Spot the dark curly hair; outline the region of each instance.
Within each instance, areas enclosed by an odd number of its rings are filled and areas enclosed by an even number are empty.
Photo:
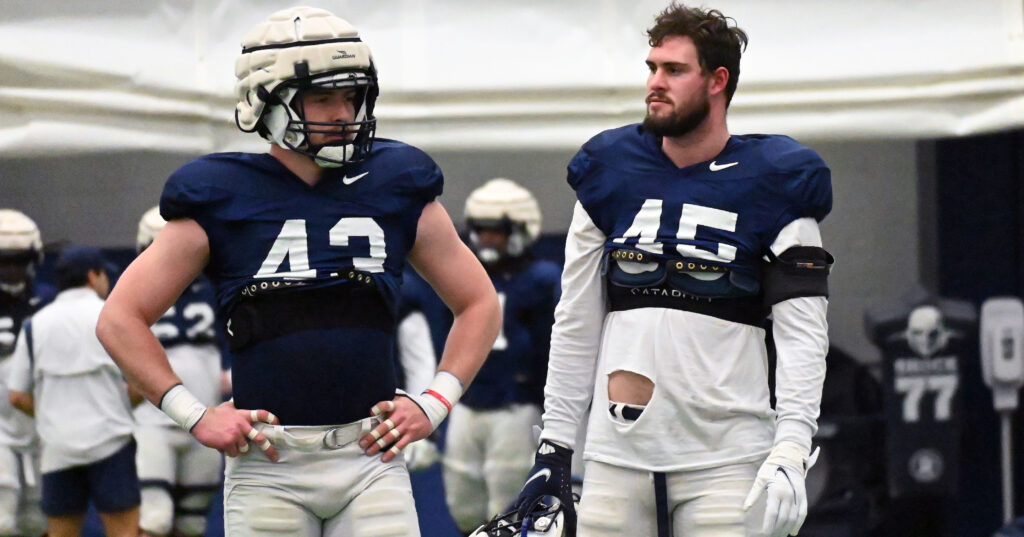
[[[748,35],[737,26],[735,20],[714,9],[689,8],[674,1],[657,16],[654,25],[647,30],[650,47],[657,47],[669,36],[682,36],[691,38],[695,45],[702,70],[706,73],[712,72],[719,67],[725,67],[730,74],[725,91],[728,105],[736,89],[740,71],[740,57],[748,42]]]

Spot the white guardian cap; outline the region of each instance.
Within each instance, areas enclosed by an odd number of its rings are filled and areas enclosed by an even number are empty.
[[[42,262],[43,250],[40,230],[34,221],[22,212],[12,209],[0,209],[0,291],[13,296],[21,295],[29,289],[34,278],[36,265]]]
[[[362,42],[355,27],[326,10],[308,7],[296,7],[277,12],[251,30],[243,39],[241,56],[236,60],[236,123],[243,132],[257,132],[267,140],[294,151],[311,156],[321,167],[337,167],[366,158],[372,147],[376,125],[373,110],[379,92],[376,72],[368,46]],[[298,95],[304,90],[355,89],[355,119],[351,122],[306,122]],[[354,133],[354,137],[334,138],[329,143],[314,145],[309,142],[311,133],[335,134],[340,131]]]
[[[146,248],[151,245],[158,233],[162,230],[166,223],[160,214],[159,210],[159,206],[154,206],[143,214],[138,224],[137,239],[136,244],[137,252],[141,253]]]
[[[464,213],[469,235],[470,246],[483,263],[492,263],[506,257],[518,257],[524,254],[529,246],[538,238],[541,230],[542,216],[537,200],[530,191],[511,180],[495,177],[473,191],[466,200]],[[503,251],[498,251],[480,244],[479,234],[482,229],[497,229],[505,232],[508,236],[508,241]]]

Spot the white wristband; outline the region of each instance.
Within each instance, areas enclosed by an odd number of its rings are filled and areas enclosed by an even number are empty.
[[[187,431],[191,431],[207,411],[207,407],[194,396],[181,384],[177,384],[167,391],[161,398],[160,405],[161,410]]]
[[[420,395],[405,394],[418,404],[427,416],[435,430],[450,412],[452,408],[460,399],[464,389],[460,380],[452,373],[439,370],[430,384]]]

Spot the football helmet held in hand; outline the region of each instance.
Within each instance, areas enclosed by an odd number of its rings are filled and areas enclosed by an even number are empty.
[[[469,537],[559,537],[571,535],[566,531],[566,514],[564,505],[556,496],[546,495],[536,498],[521,510],[513,509],[505,513],[498,515],[472,533]]]

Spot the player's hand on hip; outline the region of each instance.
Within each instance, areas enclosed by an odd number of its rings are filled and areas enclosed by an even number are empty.
[[[372,456],[380,452],[384,452],[381,458],[382,462],[389,462],[411,443],[429,436],[433,430],[430,420],[421,408],[408,397],[401,396],[389,401],[381,401],[372,407],[371,416],[379,418],[382,422],[359,440],[359,446],[364,449],[365,453]]]
[[[271,461],[276,462],[280,455],[265,435],[254,428],[253,424],[259,422],[275,425],[280,423],[277,417],[268,411],[237,409],[231,400],[214,407],[210,407],[191,432],[202,444],[220,451],[230,457],[236,457],[249,451],[249,441],[262,450]]]
[[[805,481],[806,472],[814,463],[817,457],[817,450],[809,457],[807,450],[793,442],[781,441],[772,450],[758,472],[753,485],[743,505],[743,510],[749,510],[759,499],[762,495],[766,496],[766,505],[763,523],[763,532],[771,537],[784,537],[788,535],[797,535],[806,517],[808,508]]]

